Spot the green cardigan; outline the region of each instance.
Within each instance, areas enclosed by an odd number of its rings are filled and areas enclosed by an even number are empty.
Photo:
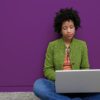
[[[49,43],[47,50],[46,55],[44,66],[44,73],[45,77],[46,77],[50,80],[55,80],[55,70],[62,70],[63,68],[64,59],[66,46],[65,45],[63,38],[62,38],[55,40]],[[72,69],[76,70],[79,69],[85,69],[89,68],[88,53],[86,42],[84,42],[84,41],[73,38],[73,39],[70,45],[70,60],[72,65]]]

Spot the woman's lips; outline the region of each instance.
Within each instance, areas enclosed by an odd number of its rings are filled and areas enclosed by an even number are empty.
[[[68,37],[72,37],[74,35],[68,35]]]

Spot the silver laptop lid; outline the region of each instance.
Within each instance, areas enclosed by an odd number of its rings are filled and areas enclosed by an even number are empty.
[[[84,93],[89,92],[100,92],[100,69],[90,69],[88,70],[57,70],[56,73],[56,78],[55,82],[56,90],[57,93],[81,93],[86,92]]]

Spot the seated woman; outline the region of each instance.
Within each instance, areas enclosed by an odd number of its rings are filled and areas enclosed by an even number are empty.
[[[44,66],[44,70],[43,70],[45,77],[46,78],[41,78],[36,80],[34,84],[33,89],[34,93],[42,100],[100,100],[100,94],[95,93],[79,94],[81,93],[73,94],[64,94],[56,93],[55,88],[55,70],[63,70],[84,69],[88,69],[89,67],[88,55],[88,51],[87,47],[86,42],[75,38],[75,33],[76,35],[77,30],[80,26],[80,18],[77,11],[71,8],[66,8],[64,9],[60,9],[60,11],[56,13],[56,15],[54,19],[54,28],[57,33],[61,34],[61,38],[60,38],[49,43],[47,50],[46,55]]]

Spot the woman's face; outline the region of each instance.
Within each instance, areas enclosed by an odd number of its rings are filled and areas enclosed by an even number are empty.
[[[63,36],[66,40],[70,40],[74,37],[75,33],[75,28],[74,24],[72,20],[68,20],[70,21],[66,21],[62,23],[61,32]]]

